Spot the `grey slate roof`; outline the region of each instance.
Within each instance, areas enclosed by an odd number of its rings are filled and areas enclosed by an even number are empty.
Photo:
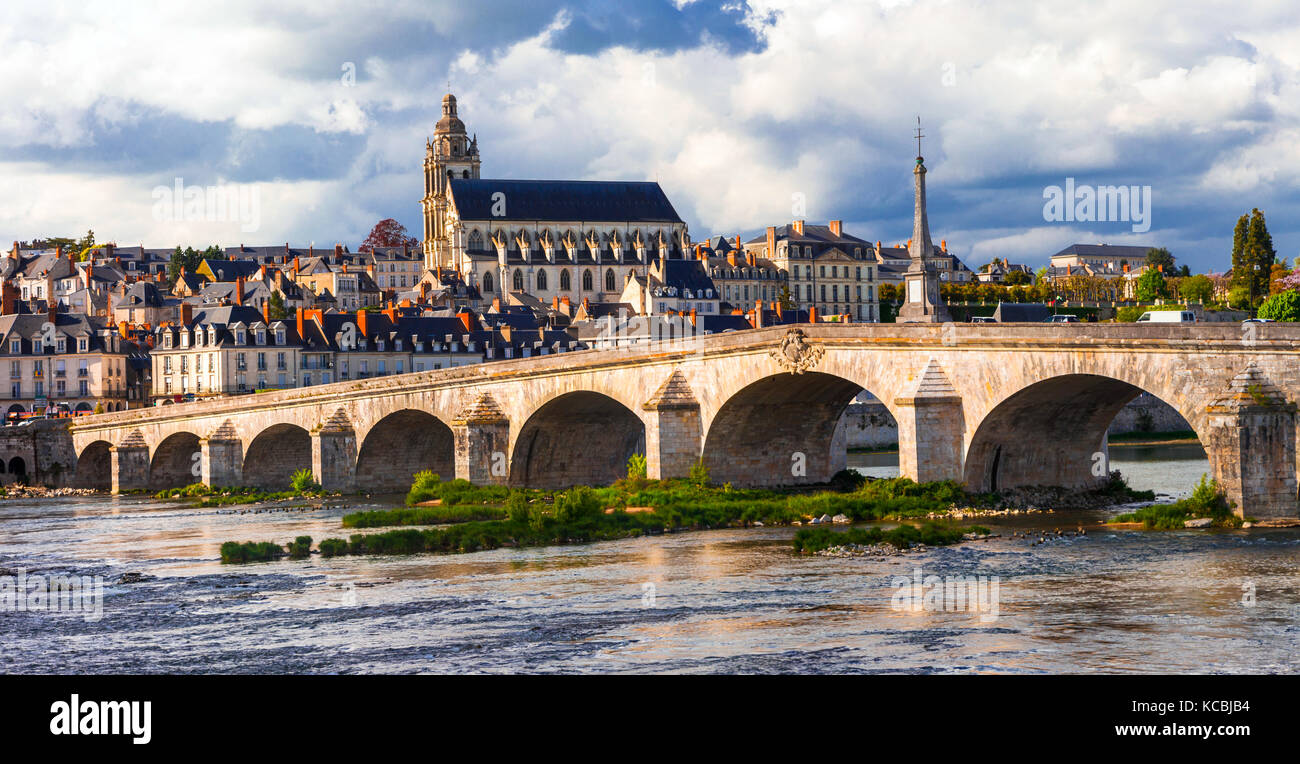
[[[450,179],[450,193],[461,220],[596,221],[683,223],[658,183],[653,182]],[[499,192],[504,194],[505,216],[492,215],[494,203],[493,195]]]

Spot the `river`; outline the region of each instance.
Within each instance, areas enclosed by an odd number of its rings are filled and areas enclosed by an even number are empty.
[[[1001,538],[886,558],[799,557],[788,548],[793,528],[707,531],[591,544],[446,556],[335,558],[223,567],[217,560],[221,541],[340,537],[339,520],[357,501],[301,511],[194,510],[147,498],[94,498],[0,501],[0,573],[101,575],[107,583],[101,619],[69,613],[0,612],[0,671],[10,673],[90,672],[354,673],[861,672],[1293,672],[1300,668],[1300,530],[1140,532],[1096,528],[1104,512],[1044,514],[985,521]],[[1112,446],[1112,461],[1136,487],[1183,495],[1206,468],[1199,448]],[[896,594],[919,567],[923,575],[995,577],[996,608],[977,612],[899,609]],[[1087,535],[1054,537],[1043,543],[1013,535],[1075,529],[1089,526]],[[866,455],[852,455],[864,472],[890,468],[862,464]],[[140,574],[144,580],[120,584],[123,574]]]

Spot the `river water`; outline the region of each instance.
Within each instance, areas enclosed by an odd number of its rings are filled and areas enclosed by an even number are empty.
[[[336,558],[223,567],[217,560],[222,541],[340,537],[339,518],[358,505],[272,511],[194,510],[145,498],[79,498],[0,502],[0,573],[103,575],[107,586],[99,620],[71,613],[0,612],[0,671],[7,673],[220,672],[224,673],[597,672],[1293,672],[1300,668],[1300,530],[1140,532],[1099,529],[1104,512],[1060,513],[982,521],[1001,538],[887,558],[799,557],[789,549],[790,528],[708,531],[593,544],[444,556]],[[1112,460],[1136,487],[1183,494],[1206,468],[1199,449],[1112,447]],[[919,568],[922,575],[996,577],[997,606],[975,612],[901,608],[896,596]],[[1038,535],[1083,526],[1090,532],[1038,542],[1011,533]],[[854,455],[863,470],[888,472],[888,465],[864,465],[867,455]],[[129,572],[144,580],[118,583]]]

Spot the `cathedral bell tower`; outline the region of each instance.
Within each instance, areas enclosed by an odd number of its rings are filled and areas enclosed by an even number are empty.
[[[456,266],[451,261],[452,248],[447,223],[449,179],[478,179],[480,175],[480,161],[476,137],[469,138],[464,124],[457,115],[457,102],[455,96],[449,93],[442,98],[442,115],[436,126],[433,138],[426,141],[425,175],[424,196],[421,201],[423,214],[423,252],[427,269]]]

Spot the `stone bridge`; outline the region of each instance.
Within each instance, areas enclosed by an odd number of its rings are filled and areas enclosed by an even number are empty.
[[[898,421],[901,474],[922,481],[953,478],[978,491],[1029,485],[1091,486],[1105,480],[1108,424],[1127,402],[1145,390],[1170,404],[1192,425],[1208,453],[1212,472],[1243,512],[1261,518],[1297,515],[1296,397],[1300,389],[1300,328],[1273,324],[1124,325],[1016,325],[818,324],[729,333],[615,350],[581,351],[79,418],[68,424],[62,482],[120,490],[182,486],[192,482],[284,488],[296,470],[310,469],[324,487],[344,491],[403,492],[421,468],[472,481],[547,488],[606,483],[625,475],[628,456],[644,452],[650,477],[683,476],[701,458],[717,483],[753,486],[823,482],[845,466],[846,452],[837,424],[848,403],[864,388],[880,399]]]

